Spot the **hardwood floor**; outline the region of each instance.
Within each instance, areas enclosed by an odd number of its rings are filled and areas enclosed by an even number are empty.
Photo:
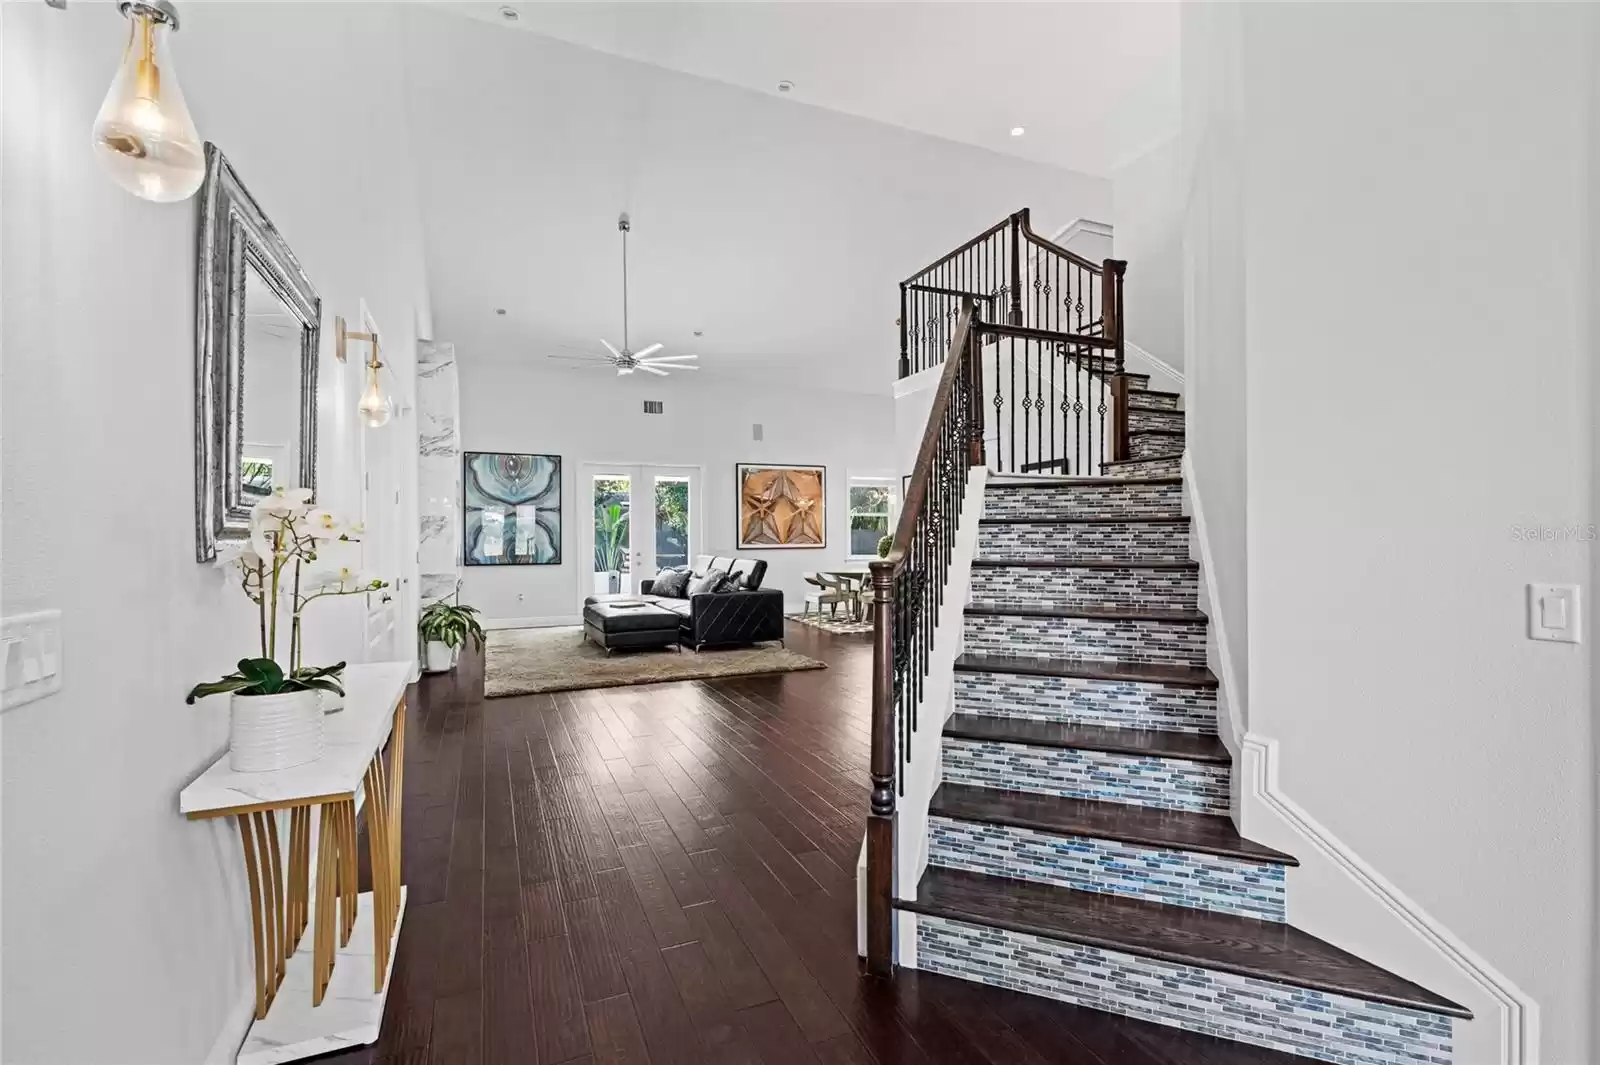
[[[854,869],[866,811],[870,637],[832,635],[790,623],[790,647],[829,662],[825,671],[484,700],[481,656],[466,656],[455,675],[425,678],[410,698],[402,872],[410,893],[380,1042],[321,1060],[375,1065],[800,1063],[1006,1065],[1204,1062],[1261,1065],[1299,1059],[909,970],[889,984],[859,975],[854,933]]]

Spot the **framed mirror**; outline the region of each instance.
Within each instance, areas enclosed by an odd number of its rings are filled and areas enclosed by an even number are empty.
[[[316,382],[319,352],[321,305],[319,296],[291,250],[215,144],[206,144],[206,176],[201,195],[197,279],[196,440],[196,551],[201,563],[216,558],[219,542],[247,539],[250,508],[277,485],[316,488]]]

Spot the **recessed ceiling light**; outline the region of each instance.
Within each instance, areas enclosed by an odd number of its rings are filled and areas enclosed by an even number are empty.
[[[794,87],[794,82],[787,80],[782,80],[777,83],[777,90],[784,93],[792,91]]]
[[[503,6],[499,8],[499,13],[503,19],[510,22],[516,22],[519,18],[519,12],[514,8],[510,6]]]
[[[504,316],[507,314],[507,310],[504,308],[495,308],[495,313],[500,316]]]
[[[1025,132],[1025,128],[1020,126],[1011,127],[1010,134],[1013,137],[1018,137],[1023,136]]]

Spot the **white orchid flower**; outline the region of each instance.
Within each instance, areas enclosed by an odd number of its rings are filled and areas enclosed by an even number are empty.
[[[319,540],[337,540],[345,538],[348,528],[328,509],[317,509],[309,512],[301,521],[297,522],[297,530],[303,535],[307,535]]]
[[[272,495],[252,506],[252,520],[259,514],[266,517],[295,519],[304,515],[310,507],[312,493],[310,489],[298,487],[290,488],[280,486],[275,488]]]

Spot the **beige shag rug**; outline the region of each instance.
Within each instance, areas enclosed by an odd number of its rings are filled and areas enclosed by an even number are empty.
[[[627,651],[619,650],[610,655],[582,637],[582,627],[567,627],[493,630],[488,633],[485,670],[485,695],[491,697],[633,685],[672,681],[787,672],[827,668],[823,662],[772,644],[699,652],[672,649]]]

